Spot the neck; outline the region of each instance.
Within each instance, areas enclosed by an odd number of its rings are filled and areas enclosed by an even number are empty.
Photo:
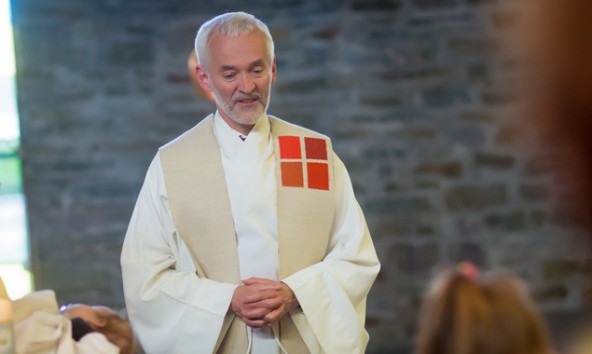
[[[255,124],[250,125],[246,125],[237,123],[234,124],[237,126],[230,125],[231,127],[241,133],[242,135],[247,136],[253,128]]]
[[[263,118],[259,117],[254,123],[250,124],[246,124],[237,122],[229,117],[227,117],[224,113],[219,110],[218,111],[223,120],[233,129],[245,136],[247,136],[253,128],[258,120]]]

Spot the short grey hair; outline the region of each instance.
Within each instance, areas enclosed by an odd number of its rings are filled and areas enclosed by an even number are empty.
[[[264,35],[271,60],[274,54],[274,43],[270,32],[268,28],[263,22],[252,15],[244,12],[230,12],[215,17],[203,24],[199,29],[195,37],[194,48],[200,65],[206,65],[209,58],[209,54],[207,48],[208,42],[213,34],[218,34],[230,37],[235,37],[248,34],[255,30],[260,30]]]

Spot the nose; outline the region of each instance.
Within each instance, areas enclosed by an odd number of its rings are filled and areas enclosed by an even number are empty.
[[[249,93],[255,89],[255,83],[252,77],[247,73],[242,73],[239,78],[238,87],[238,89],[242,92]]]

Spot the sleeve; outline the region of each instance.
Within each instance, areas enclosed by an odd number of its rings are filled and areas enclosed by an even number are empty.
[[[203,352],[213,352],[232,298],[236,285],[218,282],[198,277],[192,257],[183,242],[175,226],[169,206],[159,155],[158,153],[150,165],[131,218],[122,248],[121,263],[123,283],[126,306],[133,327],[142,346],[147,353],[192,352],[198,343]]]
[[[380,269],[380,265],[362,212],[356,200],[348,173],[342,162],[335,156],[336,215],[333,224],[329,250],[323,261],[297,272],[282,280],[294,291],[307,322],[323,351],[327,353],[364,353],[368,340],[368,335],[365,329],[366,301],[367,295]]]

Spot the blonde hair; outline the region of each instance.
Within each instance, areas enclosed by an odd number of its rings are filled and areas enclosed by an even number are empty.
[[[421,310],[418,330],[416,354],[547,354],[552,353],[548,331],[545,324],[528,292],[526,284],[516,277],[508,273],[491,273],[483,276],[466,274],[457,268],[446,272],[436,277],[430,285]]]

